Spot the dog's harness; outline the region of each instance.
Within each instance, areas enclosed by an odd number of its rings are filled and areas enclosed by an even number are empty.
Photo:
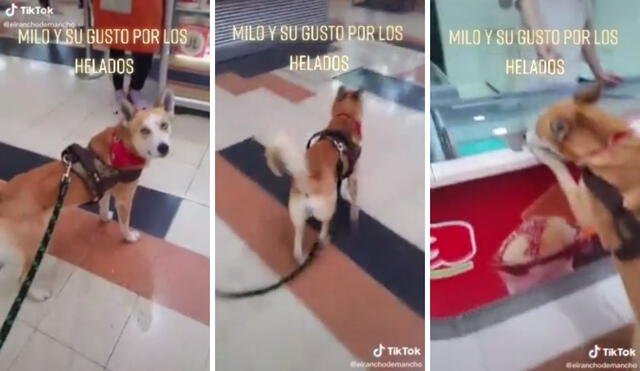
[[[602,203],[611,214],[617,231],[622,242],[619,248],[612,252],[620,261],[628,261],[640,257],[640,223],[632,212],[624,207],[624,201],[622,196],[616,188],[587,168],[584,168],[582,176],[586,186]]]
[[[339,130],[325,129],[312,135],[308,141],[306,146],[307,150],[320,141],[327,140],[331,142],[338,152],[339,156],[339,160],[337,164],[336,173],[339,186],[343,179],[347,178],[353,173],[356,164],[361,154],[361,146],[349,138],[346,134]],[[348,115],[343,113],[337,116],[344,116],[354,121],[355,125],[355,133],[358,138],[361,138],[361,123]]]
[[[144,165],[146,160],[130,152],[124,145],[114,132],[110,147],[111,165],[107,164],[103,161],[92,151],[77,144],[73,144],[67,147],[62,154],[72,163],[71,168],[73,172],[81,178],[93,196],[92,202],[97,202],[103,197],[105,193],[119,183],[128,183],[138,180],[141,174],[142,169],[127,169],[127,168]]]
[[[602,178],[596,175],[588,167],[582,167],[582,178],[585,184],[590,191],[605,207],[611,213],[616,230],[622,242],[619,248],[613,251],[613,255],[622,261],[628,261],[640,257],[640,224],[633,212],[624,207],[624,199],[618,189]],[[603,148],[596,150],[586,155],[588,157],[596,156],[603,153],[631,135],[631,131],[622,131],[612,135],[607,146]]]

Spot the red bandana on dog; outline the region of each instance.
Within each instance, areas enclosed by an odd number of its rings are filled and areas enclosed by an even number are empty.
[[[112,166],[119,169],[121,168],[132,167],[138,166],[145,165],[146,161],[145,159],[135,154],[128,150],[124,144],[116,134],[114,133],[111,144],[111,158]]]
[[[354,123],[355,132],[358,138],[362,140],[361,122],[350,115],[346,113],[340,113],[337,115],[338,117],[342,116],[347,118],[353,121]]]
[[[586,157],[590,157],[602,154],[611,148],[619,143],[619,142],[628,137],[632,134],[630,131],[623,131],[613,134],[609,139],[609,141],[607,146],[599,149],[597,149],[587,154]]]

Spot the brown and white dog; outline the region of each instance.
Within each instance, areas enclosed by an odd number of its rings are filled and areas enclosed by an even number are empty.
[[[0,187],[0,276],[18,278],[18,284],[22,281],[34,257],[58,196],[58,190],[65,167],[61,161],[54,161],[18,175]],[[169,150],[169,142],[174,109],[174,96],[169,90],[165,90],[152,109],[137,111],[129,102],[123,102],[122,111],[124,118],[119,124],[105,129],[90,140],[89,147],[104,163],[123,170],[143,169],[152,158],[165,157]],[[111,217],[109,206],[110,197],[114,197],[121,231],[124,239],[129,242],[136,242],[141,235],[129,226],[131,208],[138,181],[127,183],[118,183],[99,201],[100,216],[103,221],[108,221]],[[93,200],[93,196],[81,178],[72,171],[70,185],[63,207],[85,204]],[[33,287],[28,296],[35,300],[46,300],[50,295],[50,291]]]
[[[596,105],[601,93],[601,87],[597,85],[578,93],[571,99],[557,103],[547,109],[538,120],[533,131],[527,133],[527,140],[532,151],[553,172],[565,194],[578,223],[584,228],[595,230],[599,237],[604,248],[612,252],[620,248],[622,239],[618,234],[613,217],[600,200],[595,197],[582,180],[576,182],[562,160],[566,160],[586,168],[615,187],[623,197],[625,207],[640,218],[640,138],[624,120],[607,113]],[[640,258],[622,261],[613,256],[614,264],[621,277],[628,297],[636,318],[636,333],[632,346],[636,349],[640,349],[638,326],[640,318]]]
[[[288,206],[290,215],[294,228],[294,246],[293,255],[300,264],[306,259],[302,248],[303,242],[304,227],[307,219],[311,216],[321,222],[320,241],[326,244],[329,240],[329,224],[335,212],[338,193],[337,185],[339,180],[336,170],[341,158],[335,145],[330,140],[319,140],[304,153],[297,148],[286,135],[281,134],[276,137],[272,146],[268,147],[266,151],[267,163],[273,173],[279,176],[285,171],[291,175],[293,179],[290,192]],[[349,91],[340,86],[331,109],[331,118],[326,129],[339,131],[355,144],[359,146],[362,138],[361,131],[361,121],[363,108],[361,90]],[[351,204],[351,220],[356,221],[359,214],[359,209],[357,205],[357,165],[353,163],[354,169],[353,173],[347,178],[348,186],[348,192]]]

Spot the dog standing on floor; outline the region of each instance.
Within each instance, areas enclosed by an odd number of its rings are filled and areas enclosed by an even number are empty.
[[[273,145],[267,148],[266,153],[267,163],[273,173],[279,176],[285,171],[293,177],[289,198],[288,208],[294,228],[294,244],[293,255],[300,264],[306,259],[302,249],[305,224],[310,215],[321,222],[320,241],[326,244],[329,240],[329,224],[335,212],[340,183],[343,178],[347,179],[349,196],[351,204],[351,219],[354,223],[358,218],[357,194],[358,186],[356,161],[360,153],[360,144],[362,139],[361,126],[362,110],[362,90],[349,91],[340,86],[331,109],[331,119],[325,130],[314,135],[310,140],[306,153],[299,151],[286,135],[281,134],[276,137]],[[352,156],[348,151],[358,152]]]
[[[65,172],[65,165],[59,161],[54,161],[16,176],[0,187],[0,277],[18,277],[18,285],[22,282],[34,257],[58,196],[58,190],[62,176]],[[92,138],[88,148],[102,162],[118,170],[142,170],[152,158],[164,157],[168,154],[171,126],[174,110],[174,98],[170,90],[164,90],[154,107],[147,110],[136,111],[132,104],[125,101],[122,106],[123,120],[115,126],[107,128]],[[124,239],[129,242],[136,242],[140,236],[138,232],[130,228],[129,224],[131,207],[138,180],[125,183],[116,183],[99,201],[101,219],[106,222],[112,217],[109,208],[110,197],[114,197],[121,231]],[[81,177],[73,170],[71,174],[71,181],[63,207],[82,205],[95,200],[95,196]],[[29,297],[38,301],[46,300],[52,293],[48,290],[33,287],[29,293]]]
[[[635,349],[640,350],[640,257],[626,257],[621,254],[623,248],[635,250],[640,249],[640,245],[624,243],[627,238],[621,235],[629,233],[620,222],[586,184],[584,178],[577,183],[561,159],[567,160],[589,171],[615,188],[622,198],[624,208],[633,214],[637,220],[640,216],[640,138],[625,121],[609,114],[596,106],[602,87],[598,85],[578,93],[572,99],[560,102],[547,109],[538,120],[534,130],[527,133],[527,141],[533,153],[546,165],[551,169],[558,181],[578,222],[583,228],[596,230],[605,250],[612,252],[614,264],[620,275],[635,316],[636,329],[632,345]]]

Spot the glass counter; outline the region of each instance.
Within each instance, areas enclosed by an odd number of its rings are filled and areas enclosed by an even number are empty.
[[[462,100],[458,99],[442,99],[432,100],[431,113],[431,134],[437,136],[436,151],[432,151],[431,162],[435,162],[466,157],[507,149],[519,149],[510,144],[510,140],[515,137],[521,138],[529,125],[533,124],[542,110],[557,101],[568,97],[574,92],[569,89],[522,93],[515,93],[494,97]],[[640,79],[633,79],[627,81],[619,87],[604,92],[600,105],[615,115],[628,115],[635,110],[640,112]]]
[[[455,86],[451,83],[445,74],[434,63],[430,63],[430,97],[432,106],[435,102],[442,101],[446,101],[460,98],[458,91]]]

